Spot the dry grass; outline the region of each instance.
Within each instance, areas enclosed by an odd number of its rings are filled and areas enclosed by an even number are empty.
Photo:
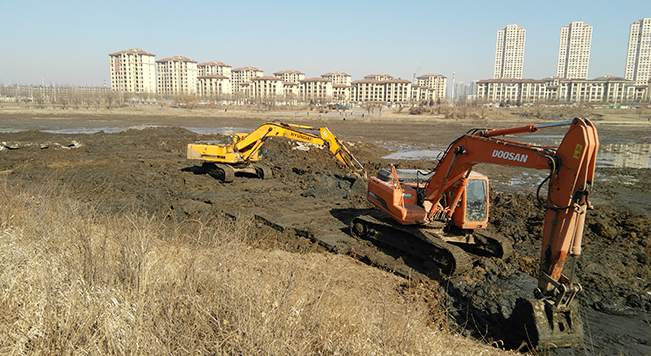
[[[215,229],[196,223],[170,226],[159,220],[136,214],[124,216],[105,216],[97,214],[93,207],[66,198],[65,188],[50,186],[45,188],[19,187],[0,180],[0,354],[14,355],[27,354],[268,354],[278,355],[329,354],[387,355],[400,354],[476,355],[503,354],[499,350],[475,343],[432,326],[432,313],[421,298],[410,298],[399,287],[406,282],[397,277],[360,264],[346,256],[325,254],[301,254],[253,249],[246,243],[249,224],[225,221]]]

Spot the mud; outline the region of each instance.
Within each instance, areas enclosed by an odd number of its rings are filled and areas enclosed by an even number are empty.
[[[237,121],[189,119],[181,124],[170,117],[146,118],[110,118],[124,125],[131,123],[144,126],[115,133],[55,134],[32,130],[0,134],[0,174],[10,181],[30,181],[46,187],[67,186],[79,200],[91,202],[102,212],[113,214],[136,210],[158,215],[177,225],[197,220],[209,225],[225,215],[235,219],[252,219],[256,226],[251,244],[263,248],[279,248],[294,252],[317,251],[346,254],[370,264],[404,276],[427,291],[424,298],[447,297],[429,301],[448,310],[450,325],[464,334],[499,345],[508,338],[505,326],[518,297],[531,297],[535,284],[544,214],[534,194],[536,186],[522,187],[508,185],[522,170],[480,165],[478,169],[493,179],[490,231],[507,237],[513,243],[515,254],[506,260],[475,256],[470,273],[447,279],[418,261],[387,248],[353,238],[348,228],[354,216],[378,213],[365,200],[366,180],[348,171],[326,150],[276,138],[268,141],[261,151],[265,164],[272,168],[273,178],[268,180],[238,175],[231,184],[221,183],[203,172],[196,162],[188,161],[185,156],[187,143],[210,140],[225,142],[230,138],[219,134],[202,135],[181,127],[258,127],[262,120]],[[579,297],[586,335],[584,347],[551,351],[558,355],[608,354],[651,355],[651,240],[651,175],[648,169],[598,168],[598,181],[592,196],[594,207],[587,217],[582,258],[577,263],[576,274],[585,291]],[[391,164],[400,164],[401,168],[434,168],[434,162],[423,160],[389,160],[381,158],[401,147],[428,149],[444,147],[459,134],[473,127],[498,125],[485,122],[403,123],[318,120],[300,123],[317,126],[327,126],[344,141],[371,174]],[[0,115],[0,122],[21,129],[33,127],[35,121],[65,129],[79,128],[80,120],[59,118],[55,122],[41,118],[21,119],[19,115]],[[636,138],[644,141],[646,133],[633,126],[615,127],[598,126],[602,142]]]

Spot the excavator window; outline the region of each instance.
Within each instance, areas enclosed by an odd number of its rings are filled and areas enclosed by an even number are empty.
[[[466,222],[480,222],[486,220],[488,209],[487,185],[485,180],[481,179],[469,179],[466,189]]]

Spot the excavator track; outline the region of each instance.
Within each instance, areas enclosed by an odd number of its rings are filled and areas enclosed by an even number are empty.
[[[471,233],[461,235],[447,234],[439,234],[439,237],[445,241],[459,246],[467,252],[472,254],[489,257],[495,257],[503,259],[510,257],[513,253],[513,249],[511,241],[502,236],[490,233],[483,230],[476,230]]]
[[[221,164],[209,162],[205,162],[202,167],[208,174],[214,178],[219,180],[225,183],[233,182],[235,173],[234,169],[230,166],[225,164]]]
[[[255,164],[255,170],[258,177],[258,178],[263,179],[270,179],[274,176],[273,175],[271,168],[263,164]]]
[[[422,260],[424,265],[429,268],[433,267],[444,275],[451,275],[462,274],[472,269],[472,260],[466,252],[459,247],[441,240],[425,229],[411,226],[402,226],[388,220],[382,220],[366,214],[353,219],[351,226],[351,233],[355,237],[380,243]]]

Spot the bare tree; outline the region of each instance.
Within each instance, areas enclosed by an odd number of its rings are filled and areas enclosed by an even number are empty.
[[[33,101],[37,103],[37,107],[41,109],[44,109],[43,104],[45,100],[44,94],[42,90],[41,89],[43,88],[37,88],[37,89],[33,91]]]
[[[70,97],[70,102],[71,106],[75,109],[79,109],[83,101],[82,94],[78,88],[69,88],[70,90],[69,99]]]
[[[108,90],[110,91],[105,92],[104,98],[104,102],[106,105],[107,109],[112,109],[113,106],[117,99],[117,92],[113,90]]]

